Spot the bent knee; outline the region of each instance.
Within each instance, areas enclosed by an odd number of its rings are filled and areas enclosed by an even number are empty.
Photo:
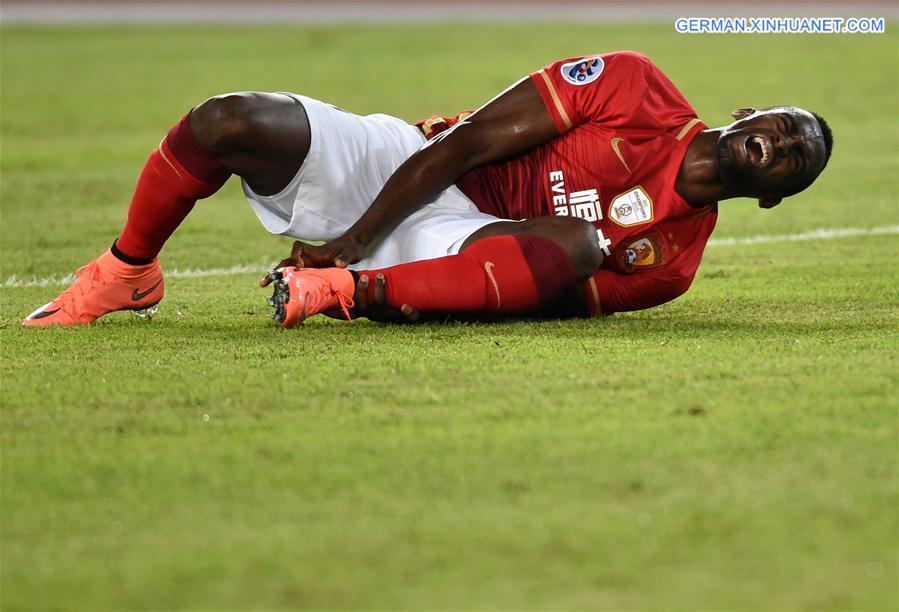
[[[520,222],[500,221],[485,226],[468,237],[459,252],[463,252],[483,238],[504,235],[517,235],[530,234],[550,239],[562,248],[572,268],[573,273],[577,280],[584,280],[593,275],[603,262],[605,256],[595,227],[588,220],[572,217],[554,217],[544,216]]]
[[[271,122],[271,117],[279,114],[283,105],[294,105],[294,101],[283,95],[260,92],[239,92],[218,95],[208,99],[193,109],[191,113],[190,123],[193,135],[201,146],[214,155],[226,154],[234,150],[245,148],[253,138],[258,138],[267,128]]]
[[[253,104],[250,93],[230,93],[211,97],[193,109],[190,116],[191,131],[199,144],[205,149],[214,155],[225,153],[232,148],[240,145],[242,140],[248,136],[252,129]]]
[[[562,244],[570,260],[575,277],[579,280],[587,279],[595,273],[603,263],[605,255],[599,242],[599,238],[595,228],[592,223],[582,220],[577,220],[578,222],[569,224],[566,230],[566,234]]]

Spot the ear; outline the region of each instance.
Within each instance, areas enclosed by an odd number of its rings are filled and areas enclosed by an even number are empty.
[[[757,111],[755,108],[749,107],[747,108],[741,108],[736,110],[732,112],[732,117],[736,120],[740,120],[750,116],[756,113]]]
[[[762,196],[758,201],[759,207],[765,209],[769,209],[774,207],[781,203],[782,198],[774,196]]]

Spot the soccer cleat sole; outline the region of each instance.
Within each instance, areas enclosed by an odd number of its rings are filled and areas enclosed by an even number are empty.
[[[266,301],[274,310],[271,317],[277,325],[286,328],[292,328],[302,323],[307,318],[307,304],[305,299],[302,304],[302,309],[297,318],[288,321],[288,304],[291,300],[288,282],[280,271],[274,271],[269,274],[269,278],[273,281],[273,295]]]
[[[138,319],[146,321],[150,321],[154,315],[158,313],[159,307],[159,302],[151,305],[144,308],[138,309],[133,310],[134,314]]]
[[[270,273],[269,277],[273,282],[273,295],[267,301],[269,305],[275,309],[271,317],[278,325],[282,325],[286,315],[286,304],[290,301],[289,290],[286,282],[283,278],[283,274],[279,271],[275,270]]]

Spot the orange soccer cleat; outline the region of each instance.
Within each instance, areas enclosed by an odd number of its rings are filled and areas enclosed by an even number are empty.
[[[270,277],[274,282],[274,294],[268,301],[276,309],[272,316],[277,324],[285,328],[291,328],[297,326],[310,316],[340,307],[349,321],[351,318],[348,309],[352,307],[355,284],[354,278],[348,270],[340,268],[303,268],[283,267],[271,272]]]
[[[145,265],[135,266],[124,263],[108,251],[95,261],[77,270],[75,281],[54,300],[32,312],[23,322],[24,326],[32,327],[52,325],[72,325],[87,324],[112,311],[133,310],[141,317],[148,317],[156,312],[158,303],[164,296],[164,283],[162,269],[157,260]]]

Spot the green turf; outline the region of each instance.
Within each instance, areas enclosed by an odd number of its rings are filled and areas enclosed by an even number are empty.
[[[117,313],[86,329],[23,330],[20,318],[56,294],[58,287],[3,287],[0,316],[2,351],[2,608],[7,609],[414,608],[893,609],[897,608],[897,346],[896,235],[710,248],[691,293],[657,310],[592,321],[396,327],[316,321],[286,333],[271,326],[253,275],[171,280],[161,314],[149,325]],[[682,36],[666,25],[367,28],[2,28],[2,149],[0,279],[62,276],[102,252],[120,228],[134,180],[146,155],[183,111],[216,92],[244,89],[292,90],[327,99],[356,112],[390,112],[410,119],[478,104],[527,71],[560,57],[621,48],[641,49],[663,67],[710,124],[725,122],[731,108],[792,101],[826,115],[837,136],[836,154],[820,183],[776,210],[761,212],[746,200],[724,204],[716,238],[791,233],[812,229],[893,225],[897,218],[897,38],[894,23],[880,36]],[[289,243],[266,235],[232,183],[198,208],[163,253],[166,268],[205,268],[274,261]]]

